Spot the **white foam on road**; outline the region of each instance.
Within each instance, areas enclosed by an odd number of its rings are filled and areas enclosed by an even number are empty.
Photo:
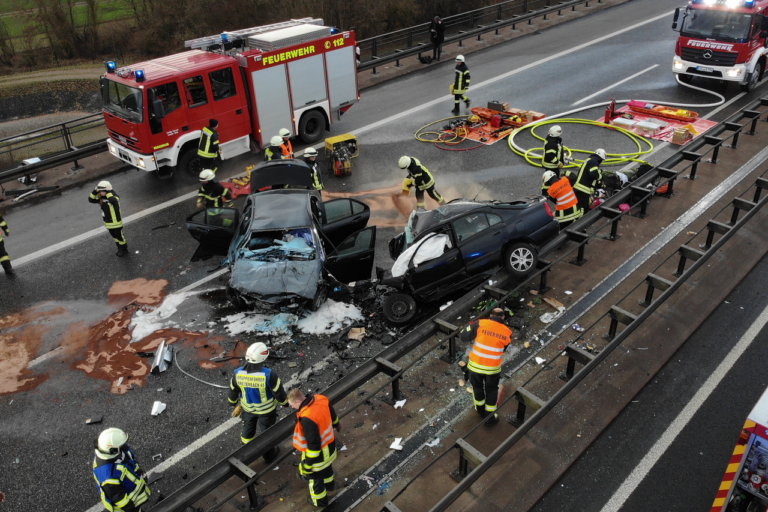
[[[180,305],[189,297],[202,292],[186,292],[182,293],[169,294],[159,307],[149,310],[137,310],[134,315],[129,326],[133,329],[131,343],[136,342],[141,340],[158,330],[176,325],[175,323],[169,320],[171,316],[177,312]]]
[[[339,302],[329,299],[315,312],[309,313],[307,316],[299,320],[297,326],[300,331],[307,334],[331,334],[339,331],[353,322],[363,320],[363,316],[359,308],[353,305]]]

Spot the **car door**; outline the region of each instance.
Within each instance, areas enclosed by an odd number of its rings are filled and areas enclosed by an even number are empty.
[[[465,266],[460,252],[456,245],[455,239],[451,231],[446,232],[444,227],[438,233],[450,235],[451,239],[450,247],[439,257],[421,263],[416,267],[412,267],[412,261],[409,264],[408,278],[411,285],[416,291],[421,290],[423,291],[442,286],[458,279],[463,279],[465,272]],[[421,240],[430,234],[426,234],[418,238]],[[418,254],[417,250],[413,255],[412,259]]]
[[[361,230],[366,227],[370,216],[370,207],[363,202],[352,199],[343,198],[341,199],[336,199],[322,203],[322,230],[324,235],[336,246],[356,232]]]
[[[506,228],[500,217],[494,214],[482,212],[473,212],[460,218],[453,222],[453,227],[460,250],[469,275],[475,275],[485,271],[497,265],[501,248],[507,238]]]
[[[203,258],[203,251],[207,256],[214,255],[226,256],[241,215],[237,209],[225,208],[209,208],[190,215],[187,219],[187,229],[194,239],[200,242],[200,247],[196,256]]]
[[[376,235],[376,226],[371,226],[355,233],[341,242],[333,253],[329,255],[324,268],[339,281],[345,283],[370,279],[374,262]]]

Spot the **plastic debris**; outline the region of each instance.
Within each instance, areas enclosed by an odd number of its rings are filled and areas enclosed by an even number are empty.
[[[154,359],[151,366],[151,373],[156,374],[161,373],[166,371],[173,360],[173,347],[166,345],[166,340],[162,340],[159,346],[155,353]]]
[[[442,311],[444,310],[453,304],[453,301],[450,301],[445,304],[441,306],[440,307],[440,311]]]
[[[98,424],[102,422],[103,420],[103,416],[94,416],[96,417],[86,419],[85,424]]]
[[[381,495],[385,493],[387,493],[386,492],[390,486],[390,485],[387,481],[380,486],[378,493],[377,491],[377,495]]]
[[[536,290],[532,290],[534,289],[530,290],[530,294],[533,295],[537,295],[540,293]]]
[[[402,408],[405,404],[406,403],[406,399],[402,399],[395,402],[394,407],[394,409]]]
[[[450,391],[451,392],[455,392],[455,389],[454,388],[450,388],[449,392]]]
[[[544,296],[543,301],[554,308],[558,311],[564,311],[565,307],[562,303],[555,299],[549,297],[545,297]]]
[[[422,408],[418,411],[421,412],[422,412],[426,409]]]
[[[473,394],[473,387],[471,386],[467,386],[466,391],[471,394]]]
[[[434,440],[430,442],[425,444],[425,446],[430,447],[434,447],[438,445],[440,441],[440,439],[439,438],[435,438]]]
[[[395,438],[393,443],[391,444],[389,448],[392,449],[397,450],[401,450],[404,448],[401,444],[402,438]]]
[[[524,344],[524,348],[530,348],[530,342],[525,342]]]
[[[273,468],[273,471],[275,471],[279,470],[279,466],[275,466],[277,467]]]
[[[542,364],[546,363],[546,359],[538,357],[535,357],[535,360],[537,364]]]
[[[291,368],[297,367],[299,365],[295,362],[289,362],[288,365]]]
[[[378,424],[374,424],[372,427],[372,430],[375,430],[377,428]]]
[[[565,291],[564,293],[567,295],[572,295],[573,292],[571,291]]]
[[[152,459],[153,461],[158,460],[162,460],[162,453],[157,453],[159,454],[152,455]]]
[[[119,387],[122,383],[124,379],[123,377],[120,377],[118,380],[116,385]]]
[[[562,311],[559,311],[554,313],[550,312],[544,314],[540,316],[539,320],[543,323],[548,324],[552,322],[558,318],[562,315]]]
[[[343,445],[341,449],[339,450],[342,451],[346,451],[347,449],[346,445]]]
[[[365,335],[365,328],[362,327],[358,328],[351,328],[348,333],[347,336],[348,340],[362,341]]]
[[[166,404],[163,403],[159,401],[154,401],[151,413],[152,416],[156,416],[162,413],[166,408]]]
[[[573,324],[573,329],[578,332],[584,332],[585,330],[586,329],[582,327],[577,324]]]

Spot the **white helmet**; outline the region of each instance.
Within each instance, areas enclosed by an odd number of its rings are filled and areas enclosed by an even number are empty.
[[[278,147],[282,145],[283,144],[283,140],[281,136],[277,135],[273,137],[272,137],[270,141],[270,145],[274,147]]]
[[[291,135],[289,130],[285,128],[281,128],[279,131],[279,135],[282,137],[290,137],[290,135]]]
[[[122,429],[114,428],[109,428],[100,433],[98,438],[96,448],[96,455],[100,458],[106,460],[116,458],[120,453],[120,448],[127,443],[128,437]]]
[[[555,177],[556,177],[556,173],[550,170],[546,171],[545,171],[543,175],[543,182],[545,183],[549,181],[551,179]]]
[[[267,346],[262,342],[258,342],[253,344],[247,349],[245,357],[246,361],[250,363],[261,363],[267,359],[269,355],[269,350]]]
[[[548,135],[551,137],[560,137],[562,133],[562,129],[559,125],[555,125],[550,128]]]
[[[212,170],[208,169],[204,169],[199,175],[199,181],[203,182],[212,180],[215,176],[215,174]]]
[[[407,156],[403,156],[399,158],[398,164],[401,169],[405,169],[409,167],[411,163],[411,158]]]
[[[606,158],[606,153],[604,149],[600,148],[595,150],[595,154],[599,156],[602,160],[605,160]]]
[[[304,156],[309,157],[315,157],[319,154],[318,153],[316,149],[312,147],[309,147],[304,150]]]
[[[112,190],[112,186],[110,182],[106,181],[102,181],[97,184],[96,189],[98,191],[110,191]]]
[[[465,62],[465,59],[463,55],[457,55],[455,59],[456,62]]]

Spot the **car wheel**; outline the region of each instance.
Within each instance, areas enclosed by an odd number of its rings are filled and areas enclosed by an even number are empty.
[[[179,160],[177,168],[178,168],[178,174],[185,183],[199,182],[199,175],[202,170],[202,163],[200,159],[197,155],[196,149],[188,149]]]
[[[750,92],[754,90],[757,86],[759,82],[763,69],[763,64],[760,62],[758,62],[753,71],[749,76],[746,83],[741,85],[741,90],[745,92]]]
[[[318,311],[321,306],[325,303],[328,297],[328,291],[326,286],[319,286],[317,290],[314,299],[306,307],[311,311]]]
[[[308,144],[312,144],[320,140],[326,127],[325,119],[323,115],[316,110],[312,110],[302,115],[299,125],[299,135],[303,142]]]
[[[246,305],[240,296],[239,292],[238,292],[230,286],[227,286],[226,291],[226,296],[230,303],[239,311],[246,310]]]
[[[537,250],[531,244],[520,242],[512,245],[505,251],[504,264],[509,274],[517,278],[523,278],[535,271],[538,260]]]
[[[393,293],[386,298],[383,303],[383,312],[386,319],[391,323],[395,325],[404,325],[410,322],[415,316],[417,312],[416,300],[410,295],[402,293]]]

